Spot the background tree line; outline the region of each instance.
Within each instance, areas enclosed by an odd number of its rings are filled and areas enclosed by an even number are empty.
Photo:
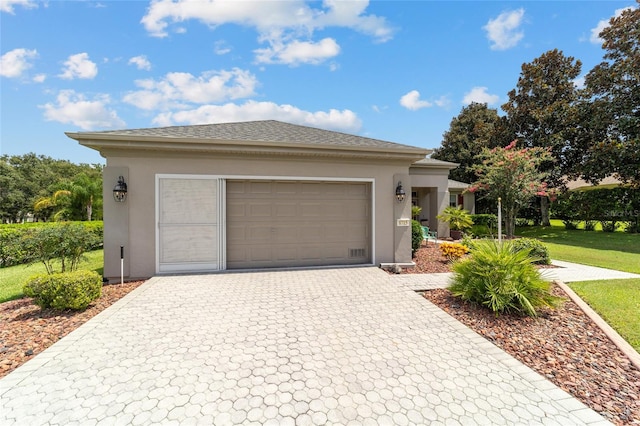
[[[614,176],[624,183],[640,188],[640,7],[635,7],[610,20],[610,25],[600,33],[604,52],[603,61],[586,74],[583,86],[575,84],[582,71],[582,62],[555,49],[546,52],[531,62],[523,64],[516,87],[508,93],[508,101],[501,106],[502,115],[485,104],[473,103],[463,108],[458,116],[452,120],[448,131],[444,133],[441,147],[435,150],[431,157],[461,164],[450,173],[453,179],[473,184],[479,180],[478,167],[482,162],[482,150],[504,147],[517,138],[519,148],[544,148],[552,154],[550,160],[541,162],[538,169],[545,174],[545,182],[549,189],[563,192],[566,179],[582,178],[587,181],[596,184],[607,176]],[[537,198],[541,223],[548,226],[549,220],[548,196]],[[478,211],[486,210],[487,202],[479,196]]]
[[[102,220],[102,164],[75,164],[65,160],[59,160],[44,156],[30,153],[18,156],[0,155],[0,223],[17,223],[29,220],[38,221],[63,220]]]

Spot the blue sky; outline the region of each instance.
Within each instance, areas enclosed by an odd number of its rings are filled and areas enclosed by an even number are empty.
[[[522,64],[555,47],[583,62],[583,75],[602,60],[603,51],[597,35],[610,18],[626,7],[638,7],[635,1],[349,1],[331,0],[308,2],[300,0],[272,1],[165,0],[147,1],[62,1],[0,0],[1,53],[0,72],[0,154],[18,155],[32,152],[75,162],[104,163],[99,154],[66,137],[64,131],[87,131],[271,119],[318,127],[427,148],[437,148],[452,119],[470,101],[485,102],[498,110],[516,84]]]

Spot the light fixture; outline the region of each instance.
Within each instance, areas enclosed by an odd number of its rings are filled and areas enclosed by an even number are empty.
[[[113,191],[113,196],[115,201],[118,202],[123,202],[126,200],[127,194],[127,185],[124,180],[123,176],[119,176],[117,183],[114,188]]]
[[[406,193],[405,192],[402,186],[402,183],[399,181],[395,191],[395,195],[398,202],[400,202],[404,201]]]

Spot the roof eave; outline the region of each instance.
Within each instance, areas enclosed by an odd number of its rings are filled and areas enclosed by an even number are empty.
[[[78,141],[82,145],[98,151],[102,153],[106,150],[158,151],[177,152],[235,154],[282,155],[377,158],[405,160],[413,162],[422,158],[431,151],[426,149],[400,146],[391,148],[359,146],[323,145],[302,145],[293,143],[279,142],[222,140],[206,140],[195,138],[163,138],[144,136],[105,135],[104,134],[78,133],[66,132],[67,136]]]

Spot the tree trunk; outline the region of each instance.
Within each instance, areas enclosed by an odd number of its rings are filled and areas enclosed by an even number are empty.
[[[506,209],[504,220],[505,224],[505,233],[507,238],[513,238],[515,234],[515,226],[517,214],[517,209]]]
[[[549,198],[546,196],[542,196],[541,199],[541,205],[540,203],[541,211],[541,225],[544,226],[550,226],[550,221],[549,202]]]

